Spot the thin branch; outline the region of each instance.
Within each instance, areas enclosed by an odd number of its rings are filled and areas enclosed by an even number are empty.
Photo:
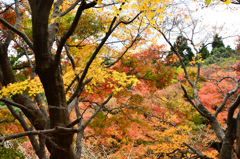
[[[77,134],[76,145],[76,158],[79,159],[81,158],[82,146],[82,142],[83,132],[85,131],[81,130],[83,131],[79,131]],[[80,126],[83,125],[84,122],[83,121],[82,115],[83,116],[80,112],[78,105],[79,104],[77,100],[77,103],[75,105],[75,110],[77,118],[80,118],[80,122],[78,123],[78,127],[82,127]]]
[[[196,85],[200,75],[200,64],[198,62],[197,67],[198,65],[197,71],[197,75],[194,82],[194,85]]]
[[[83,128],[84,130],[86,127],[92,120],[97,114],[105,105],[106,104],[109,102],[113,95],[113,91],[103,103],[101,103],[101,104],[91,117],[84,123]]]
[[[79,76],[78,78],[79,74],[83,71],[79,71],[81,72],[77,74],[76,73],[74,79],[72,81],[68,86],[68,87],[65,92],[67,93],[70,89],[76,80],[79,80]]]
[[[33,50],[33,44],[31,40],[29,39],[25,33],[20,31],[16,28],[10,24],[2,18],[0,18],[0,22],[10,29],[21,37],[22,37],[24,41],[28,44],[31,49]]]
[[[32,68],[28,65],[22,65],[24,66],[20,66],[12,68],[14,70],[18,70],[26,68]]]
[[[10,5],[6,5],[6,8],[1,12],[0,13],[1,14],[5,13],[8,9],[12,7],[15,3],[11,3]]]
[[[193,151],[196,155],[197,154],[199,158],[204,159],[213,159],[211,158],[210,158],[203,154],[197,149],[188,144],[189,143],[184,142],[183,144]]]
[[[15,117],[13,120],[9,120],[5,119],[0,121],[0,125],[2,123],[14,123],[16,119]]]
[[[139,41],[138,37],[139,39],[140,35],[146,28],[144,29],[140,32],[138,33],[136,37],[132,40],[131,44],[129,45],[118,59],[110,64],[106,66],[105,67],[105,68],[109,68],[115,64],[120,60],[122,59],[122,58],[134,44],[138,39]],[[142,22],[141,20],[141,23],[140,23],[138,31],[140,30],[140,26]]]
[[[117,60],[106,66],[103,68],[109,68],[114,65],[120,60],[122,59],[122,58],[134,44],[138,39],[139,35],[137,35],[133,41],[131,43],[125,50],[122,54]]]
[[[162,30],[159,29],[155,27],[152,28],[154,28],[163,36],[166,41],[170,46],[173,51],[178,57],[178,58],[180,61],[180,63],[184,71],[185,75],[185,77],[189,83],[193,88],[194,84],[190,79],[187,72],[185,65],[182,59],[181,58],[180,54],[178,52],[174,47],[167,37],[166,36],[162,31]]]
[[[170,155],[173,154],[178,151],[182,154],[189,154],[187,153],[191,154],[195,154],[194,153],[188,150],[183,150],[178,148],[172,151],[173,152],[166,153],[166,155]]]
[[[84,89],[84,86],[90,82],[93,78],[89,78],[85,80],[81,85],[81,87],[78,87],[74,93],[69,100],[68,102],[67,100],[67,104],[70,104],[76,96],[78,98],[81,94]],[[79,83],[78,86],[80,85]]]
[[[17,0],[15,0],[15,7],[16,19],[14,27],[17,29],[18,28],[19,28],[21,21],[21,14],[19,10],[19,1]],[[9,46],[10,43],[13,38],[14,34],[14,33],[11,29],[8,34],[4,44],[7,46]]]
[[[72,23],[70,27],[65,33],[61,39],[59,43],[59,45],[56,52],[55,59],[54,64],[55,62],[55,67],[57,67],[59,65],[61,57],[61,53],[66,41],[67,41],[67,39],[71,36],[75,29],[76,28],[81,16],[83,11],[86,9],[93,7],[93,6],[97,4],[96,3],[95,1],[87,4],[84,0],[79,7]]]
[[[131,20],[127,22],[123,21],[118,22],[113,28],[113,26],[117,19],[117,17],[114,17],[108,30],[108,31],[105,36],[102,40],[87,63],[84,69],[80,79],[79,82],[79,83],[76,90],[69,100],[68,103],[70,103],[78,94],[82,86],[82,83],[87,74],[88,70],[89,70],[90,66],[99,52],[102,47],[105,43],[114,30],[122,23],[126,25],[129,24],[135,20],[141,13],[141,12],[139,13]]]
[[[67,125],[67,126],[65,127],[70,128],[74,126],[79,123],[80,123],[80,122],[83,118],[83,114],[85,113],[88,108],[89,107],[85,108],[81,115],[76,119],[72,122]],[[82,100],[81,101],[82,103]],[[97,105],[98,105],[98,104],[97,103]]]
[[[72,65],[74,72],[75,70],[75,63],[73,58],[69,52],[67,46],[65,44],[64,46],[67,56],[69,59]],[[78,76],[77,75],[77,77],[78,77]]]
[[[60,16],[62,17],[66,15],[67,14],[77,6],[81,0],[76,0],[70,7],[63,12],[62,12]]]
[[[230,96],[231,96],[235,93],[236,93],[239,87],[239,84],[238,84],[240,80],[240,78],[238,79],[236,79],[233,75],[231,78],[235,80],[235,88],[232,90],[226,93],[226,95],[225,95],[223,100],[221,104],[216,110],[214,114],[215,117],[219,116],[218,115],[221,111],[225,105]],[[230,77],[226,77],[225,79],[228,78]]]
[[[0,101],[4,102],[4,103],[12,105],[19,108],[23,110],[27,110],[30,109],[25,106],[18,103],[13,102],[8,100],[5,98],[1,98]]]
[[[210,118],[198,108],[193,102],[188,95],[186,90],[182,84],[181,87],[184,92],[184,97],[187,98],[187,99],[190,103],[200,114],[208,119]]]
[[[2,145],[3,145],[5,141],[6,141],[22,137],[32,135],[37,135],[48,134],[52,133],[50,134],[61,133],[75,133],[79,130],[71,128],[67,128],[59,126],[54,127],[56,128],[46,130],[42,130],[28,131],[23,132],[15,134],[2,137],[0,137],[1,146]]]

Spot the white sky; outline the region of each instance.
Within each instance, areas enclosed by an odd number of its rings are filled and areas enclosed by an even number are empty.
[[[209,25],[215,25],[219,26],[224,25],[225,29],[220,33],[220,36],[225,37],[235,35],[240,35],[240,21],[239,17],[240,13],[240,5],[229,4],[229,6],[219,4],[215,6],[213,7],[215,8],[207,8],[199,10],[197,14],[201,15],[204,17],[203,22]],[[233,48],[237,47],[236,46],[234,40],[237,38],[235,37],[231,38],[224,39],[224,43],[225,45],[229,45]]]
[[[194,20],[198,19],[200,22],[199,21],[198,26],[204,26],[205,31],[203,31],[197,35],[195,35],[194,41],[196,45],[196,43],[202,41],[201,39],[207,39],[204,37],[208,34],[211,38],[209,38],[208,43],[212,42],[212,38],[214,34],[215,34],[214,31],[224,38],[223,41],[225,45],[225,46],[230,45],[234,50],[236,47],[235,40],[237,39],[237,35],[240,35],[240,21],[239,17],[240,13],[240,5],[229,4],[228,6],[223,4],[219,1],[214,4],[210,5],[207,8],[204,0],[199,0],[195,2],[191,0],[175,0],[177,1],[181,1],[186,5],[182,5],[183,7],[187,6],[190,10],[195,11],[191,14]],[[178,31],[180,33],[174,36],[171,36],[171,42],[174,43],[176,39],[176,37],[181,33]],[[158,44],[167,44],[163,38],[161,38],[158,42]],[[191,29],[186,28],[188,29],[185,30],[189,36],[190,38]],[[221,27],[222,25],[223,29],[219,32],[219,29],[213,29],[213,27]],[[210,52],[212,48],[209,44],[208,48]],[[170,48],[168,45],[167,49],[170,50]],[[195,30],[199,32],[199,28]],[[178,6],[177,9],[179,8]],[[231,36],[233,37],[228,37]]]

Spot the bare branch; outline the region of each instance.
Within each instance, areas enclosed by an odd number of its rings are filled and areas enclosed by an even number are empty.
[[[76,90],[69,100],[68,102],[67,100],[67,104],[70,104],[75,97],[77,97],[78,98],[81,94],[83,90],[85,85],[89,83],[93,78],[89,78],[85,80],[81,85],[79,83],[78,86],[80,85],[82,87],[77,87]],[[77,79],[76,76],[75,78]]]
[[[120,60],[122,59],[122,58],[134,44],[138,39],[139,35],[137,35],[134,40],[133,40],[129,46],[127,46],[127,47],[120,57],[115,61],[110,64],[106,66],[105,67],[105,68],[109,68],[115,64]]]
[[[67,93],[70,89],[76,80],[79,80],[79,76],[78,78],[79,74],[83,71],[79,71],[81,72],[77,74],[76,73],[74,79],[72,81],[68,86],[68,87],[65,92]]]
[[[198,108],[193,102],[188,95],[186,90],[182,84],[181,87],[184,92],[184,97],[187,98],[187,99],[190,103],[200,114],[208,119],[210,118]]]
[[[29,109],[25,106],[18,103],[12,102],[8,100],[5,98],[1,98],[0,101],[5,102],[3,103],[9,104],[24,110],[24,109],[27,110]]]
[[[63,12],[62,12],[60,16],[62,16],[60,17],[64,16],[72,10],[78,5],[81,0],[76,0],[70,7]]]
[[[17,119],[15,117],[13,120],[9,120],[5,119],[0,121],[0,125],[2,123],[15,123],[13,122]]]
[[[66,52],[67,56],[69,59],[72,65],[74,72],[75,70],[75,63],[73,58],[69,52],[67,47],[68,46],[64,45],[64,48]],[[77,77],[78,77],[78,76],[77,75]]]
[[[240,80],[240,78],[238,79],[237,79],[233,76],[231,77],[226,77],[220,80],[220,81],[224,79],[229,78],[234,79],[235,83],[235,88],[232,90],[226,93],[226,95],[225,95],[223,100],[221,104],[216,110],[214,114],[215,117],[219,116],[218,115],[224,107],[226,103],[230,96],[231,96],[235,93],[236,93],[239,87],[239,84],[238,84]]]
[[[28,131],[23,132],[15,134],[2,137],[0,137],[0,141],[2,146],[4,142],[10,140],[15,139],[21,137],[32,135],[37,135],[48,134],[52,133],[50,134],[61,133],[75,133],[79,130],[71,128],[67,128],[59,126],[54,127],[56,128],[46,130],[42,130]]]
[[[82,146],[82,142],[83,132],[85,131],[81,130],[83,131],[79,131],[77,134],[76,145],[76,150],[77,148],[76,153],[76,158],[78,159],[78,158],[80,159],[81,158]],[[75,110],[77,118],[80,119],[79,124],[78,122],[78,127],[82,127],[80,126],[84,124],[84,122],[82,116],[83,116],[80,112],[78,105],[79,104],[78,101],[75,105]]]
[[[109,68],[115,64],[120,60],[122,59],[122,58],[134,44],[134,43],[140,39],[137,39],[141,36],[140,35],[147,27],[140,32],[139,29],[140,31],[140,27],[141,23],[140,23],[138,31],[139,32],[136,36],[132,41],[130,45],[126,47],[125,51],[122,53],[122,54],[117,60],[106,66],[105,67],[105,68]]]
[[[15,28],[19,28],[21,21],[21,14],[19,10],[19,1],[17,0],[15,0],[15,12],[17,17],[16,18],[15,25],[14,26]],[[8,34],[4,44],[7,46],[9,46],[11,40],[12,40],[14,33],[11,29]]]
[[[103,103],[101,103],[101,104],[91,117],[84,123],[83,128],[84,130],[86,127],[92,120],[97,114],[105,105],[106,104],[109,102],[113,95],[113,91]]]
[[[2,18],[0,18],[0,22],[10,29],[21,37],[22,37],[24,41],[28,44],[31,49],[33,50],[33,44],[31,40],[29,39],[25,33],[20,31],[16,28],[10,24]]]
[[[196,85],[200,75],[200,64],[198,62],[197,67],[198,67],[197,70],[197,75],[194,82],[194,85]]]
[[[210,158],[203,154],[197,149],[188,144],[189,143],[184,142],[183,144],[193,151],[196,155],[197,154],[199,158],[204,159],[213,159],[211,158]]]
[[[13,70],[17,70],[27,68],[32,68],[28,65],[25,65],[21,66],[12,68]]]
[[[177,50],[176,50],[172,44],[166,36],[162,31],[162,30],[153,26],[153,28],[154,28],[163,36],[166,41],[170,46],[173,51],[178,57],[178,58],[180,61],[180,63],[184,71],[185,75],[185,77],[189,83],[193,88],[194,84],[190,79],[187,72],[185,65],[183,62],[183,60],[182,60],[180,55]]]
[[[10,5],[6,5],[6,8],[1,12],[0,13],[1,14],[5,13],[9,8],[13,8],[11,7],[16,3],[11,3]]]

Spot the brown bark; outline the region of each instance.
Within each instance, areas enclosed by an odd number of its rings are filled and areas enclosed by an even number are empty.
[[[32,12],[32,20],[33,38],[34,52],[36,60],[36,73],[38,74],[43,85],[49,108],[50,128],[53,128],[57,126],[66,126],[69,122],[69,115],[67,109],[67,105],[64,88],[62,76],[59,67],[54,67],[54,62],[53,55],[50,51],[51,49],[49,45],[49,40],[48,23],[50,10],[54,0],[30,0],[30,4]],[[51,136],[51,141],[48,141],[47,143],[52,159],[62,159],[60,158],[66,159],[66,158],[70,159],[74,158],[74,153],[72,147],[72,142],[73,134],[55,134]]]
[[[240,110],[238,113],[236,127],[236,146],[237,144],[236,150],[237,158],[240,159]]]
[[[15,102],[25,106],[28,109],[22,109],[23,113],[26,115],[29,120],[34,126],[35,128],[40,130],[44,129],[46,123],[46,119],[44,117],[42,113],[31,99],[24,93],[22,95],[18,94],[13,96],[12,98]],[[7,55],[6,47],[4,44],[0,44],[0,71],[1,81],[2,85],[6,86],[7,84],[16,82],[16,80],[11,68],[11,65]],[[39,146],[34,136],[30,135],[29,138],[33,146],[35,151],[38,156],[42,156],[43,155],[39,153]],[[17,116],[13,109],[12,110],[10,104],[8,107],[9,109],[15,117],[18,117],[17,118],[23,127],[26,131],[29,130],[24,120],[21,120],[21,118]]]
[[[44,136],[41,132],[48,131],[50,127],[55,130],[59,128],[59,126],[64,129],[69,126],[69,116],[62,75],[60,68],[61,53],[66,41],[72,34],[77,25],[83,11],[96,5],[95,1],[88,3],[86,1],[82,1],[78,8],[74,21],[69,29],[60,40],[56,55],[51,52],[53,40],[54,40],[56,35],[58,25],[56,22],[49,26],[49,14],[54,0],[28,0],[31,8],[33,41],[30,40],[25,34],[9,24],[4,19],[0,18],[0,22],[4,24],[15,33],[17,33],[29,46],[32,49],[35,56],[36,65],[35,69],[40,79],[44,89],[49,110],[49,118],[46,110],[41,105],[42,102],[37,95],[36,100],[40,107],[39,109],[32,100],[24,92],[22,95],[18,94],[12,97],[19,107],[30,121],[38,133],[34,134],[29,132],[23,136],[39,134],[39,140],[38,147],[36,151],[40,153],[38,158],[45,158],[44,151],[45,142],[50,154],[50,159],[73,159],[75,156],[72,146],[73,134],[79,132],[79,137],[80,139],[84,129],[102,108],[112,97],[113,93],[102,103],[94,114],[84,123],[79,124],[79,131],[71,131],[73,128],[68,128],[67,131],[51,131]],[[108,31],[95,51],[85,67],[81,77],[78,82],[79,84],[76,90],[72,96],[72,99],[79,97],[85,84],[92,80],[90,78],[85,80],[86,75],[90,66],[100,50],[111,34],[121,23],[126,25],[132,23],[139,15],[140,13],[131,20],[127,22],[121,21],[114,25],[118,17],[114,17]],[[7,46],[0,43],[0,71],[0,78],[3,77],[1,80],[4,85],[16,82],[7,53]],[[62,0],[57,0],[54,10],[53,17],[56,17],[60,15],[59,7]],[[78,143],[78,152],[77,156],[81,156],[81,143]],[[61,15],[65,15],[66,11],[68,12],[73,8],[71,7],[61,14]],[[77,2],[72,5],[77,7]],[[73,126],[79,122],[79,121],[72,125]],[[30,63],[30,67],[33,68]]]

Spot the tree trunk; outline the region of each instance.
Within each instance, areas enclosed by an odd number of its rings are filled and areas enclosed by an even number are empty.
[[[233,147],[236,131],[235,127],[236,123],[235,120],[234,122],[228,125],[225,135],[224,140],[223,138],[223,143],[220,154],[220,159],[235,159],[234,153],[233,151]]]
[[[237,158],[240,159],[240,110],[239,110],[237,118],[236,129],[236,146],[237,144],[236,150]]]
[[[29,0],[32,12],[32,19],[33,39],[34,51],[36,62],[36,71],[43,85],[49,109],[50,127],[51,128],[58,126],[66,126],[69,122],[69,116],[68,112],[64,86],[61,72],[60,68],[56,64],[54,60],[54,56],[51,52],[51,47],[48,40],[53,37],[49,37],[48,27],[49,15],[53,2],[53,0]],[[75,157],[72,145],[73,134],[51,134],[51,139],[47,141],[47,146],[51,155],[50,159],[72,159]]]
[[[38,71],[38,74],[40,78],[44,88],[46,97],[47,99],[49,109],[50,123],[50,128],[54,128],[56,126],[66,126],[69,122],[69,117],[65,95],[65,92],[63,82],[61,75],[60,69],[55,70],[51,68],[53,67],[53,66],[48,69],[43,71]],[[57,146],[52,145],[50,149],[51,157],[51,159],[64,159],[68,158],[69,159],[74,158],[74,153],[72,148],[72,144],[73,134],[53,134],[52,136],[52,140]]]

